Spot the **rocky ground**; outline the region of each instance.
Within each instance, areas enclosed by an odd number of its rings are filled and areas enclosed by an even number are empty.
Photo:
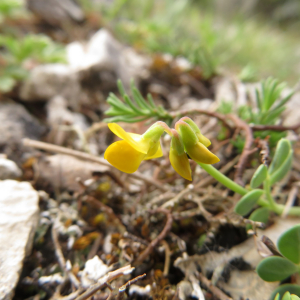
[[[168,158],[169,139],[163,137],[164,155],[161,159],[143,162],[138,172],[131,175],[122,173],[108,164],[103,157],[104,150],[116,139],[103,121],[108,105],[106,100],[110,92],[118,94],[117,79],[121,79],[126,89],[130,94],[130,80],[133,80],[143,95],[151,93],[156,103],[178,116],[185,111],[191,115],[202,131],[212,142],[212,150],[221,160],[215,167],[229,177],[248,185],[257,164],[260,160],[260,143],[253,141],[250,146],[252,153],[239,152],[231,142],[237,135],[244,136],[250,126],[241,124],[241,120],[216,112],[222,101],[232,101],[234,114],[241,105],[251,104],[255,111],[254,90],[259,84],[245,84],[232,75],[216,75],[204,80],[200,67],[194,67],[185,59],[160,54],[147,56],[117,41],[107,29],[99,29],[88,40],[67,44],[67,62],[63,64],[44,64],[33,66],[27,79],[17,84],[11,92],[2,94],[0,104],[0,255],[0,299],[123,299],[268,299],[278,282],[266,283],[254,271],[265,252],[260,248],[260,237],[266,234],[274,243],[283,231],[300,221],[296,218],[278,218],[273,214],[265,230],[258,229],[254,235],[247,235],[246,226],[247,220],[232,212],[240,197],[222,186],[192,162],[193,183],[186,181],[173,171]],[[296,90],[282,119],[282,126],[287,126],[288,138],[295,142],[295,160],[289,176],[277,186],[281,202],[294,195],[295,205],[299,205],[299,161],[298,140],[300,93]],[[149,125],[148,121],[130,124],[121,123],[128,131],[142,133]],[[71,15],[81,19],[80,13],[74,8]],[[242,160],[246,161],[242,167],[235,168]],[[230,127],[224,130],[224,122]]]

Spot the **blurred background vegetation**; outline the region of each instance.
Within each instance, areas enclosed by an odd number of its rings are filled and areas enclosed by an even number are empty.
[[[120,41],[144,53],[168,53],[173,55],[186,57],[192,63],[201,67],[205,78],[208,78],[215,74],[229,72],[235,74],[244,81],[256,81],[272,76],[286,81],[292,86],[299,80],[300,70],[300,45],[299,47],[300,4],[299,0],[267,0],[263,1],[251,0],[244,1],[240,0],[175,0],[77,0],[83,10],[86,18],[75,27],[65,22],[59,25],[68,36],[59,36],[59,34],[48,34],[49,38],[42,35],[45,28],[28,26],[33,15],[26,7],[34,8],[34,0],[0,0],[0,64],[3,68],[0,72],[1,90],[9,90],[16,80],[25,78],[24,63],[28,63],[28,58],[38,63],[64,61],[64,44],[77,39],[86,40],[98,29],[103,26],[109,28]],[[32,30],[34,34],[27,36]],[[13,24],[12,20],[19,20]],[[23,26],[24,22],[28,25]]]
[[[299,60],[300,50],[298,43],[299,38],[300,2],[295,0],[269,0],[263,1],[251,0],[247,1],[235,0],[224,1],[220,0],[179,0],[175,1],[169,0],[162,1],[158,0],[118,0],[112,2],[102,11],[106,25],[110,27],[121,41],[147,52],[161,52],[188,58],[193,64],[200,64],[208,78],[214,72],[222,70],[231,71],[239,75],[243,80],[257,80],[271,75],[278,78],[294,83],[299,80],[300,66]],[[90,10],[95,8],[89,5]],[[85,0],[84,3],[91,3]]]

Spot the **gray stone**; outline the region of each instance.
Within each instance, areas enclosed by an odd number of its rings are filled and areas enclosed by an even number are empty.
[[[55,26],[64,24],[71,21],[82,22],[85,18],[84,14],[82,10],[74,1],[70,0],[27,0],[27,5],[29,9],[39,17],[44,20],[48,23]]]
[[[64,97],[72,107],[77,108],[78,103],[81,96],[81,90],[80,83],[78,75],[70,66],[62,64],[46,64],[44,65],[40,65],[34,68],[31,72],[29,77],[23,84],[20,91],[20,96],[22,100],[27,101],[46,101],[57,95],[60,95]]]
[[[14,289],[19,279],[20,271],[21,273],[24,257],[31,253],[33,238],[38,221],[39,214],[38,201],[38,194],[28,182],[19,182],[12,180],[7,180],[3,181],[0,181],[0,234],[0,299],[7,300],[13,299]]]
[[[1,131],[0,140],[0,152],[4,153],[11,159],[18,162],[21,158],[22,153],[24,152],[24,148],[22,145],[22,139],[26,137],[32,139],[40,139],[42,135],[45,131],[45,127],[40,124],[38,120],[28,113],[28,112],[22,105],[14,103],[13,101],[4,101],[0,103],[0,133]]]
[[[16,164],[15,162],[10,160],[5,157],[1,157],[0,155],[0,180],[11,179],[15,179],[21,177],[22,173],[22,172]]]
[[[117,78],[121,79],[125,87],[129,87],[130,79],[134,79],[138,83],[139,79],[149,77],[148,68],[150,64],[150,59],[136,53],[132,48],[124,46],[120,43],[105,29],[101,29],[95,33],[89,41],[85,44],[78,42],[73,42],[67,46],[67,53],[69,64],[74,70],[83,71],[91,69],[95,71],[110,71],[114,72]]]

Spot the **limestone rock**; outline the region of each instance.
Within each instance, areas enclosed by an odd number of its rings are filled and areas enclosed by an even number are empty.
[[[21,88],[20,95],[21,99],[27,101],[46,101],[57,95],[60,95],[67,99],[68,103],[73,107],[76,108],[78,104],[81,94],[81,89],[78,74],[72,70],[70,66],[62,64],[47,64],[43,65],[40,65],[34,68],[31,72],[29,77],[23,84]]]
[[[0,154],[0,180],[11,179],[15,179],[21,177],[22,173],[22,172],[19,168],[14,161],[7,159],[4,155],[3,158]]]
[[[45,131],[45,127],[40,124],[38,120],[31,115],[29,113],[23,106],[12,101],[2,101],[0,104],[0,151],[5,154],[11,159],[18,162],[21,158],[24,148],[21,143],[22,139],[26,137],[32,139],[40,139],[42,135]]]
[[[18,281],[22,269],[23,259],[31,252],[33,238],[39,215],[38,200],[38,194],[28,182],[19,182],[12,180],[0,181],[0,236],[0,299],[8,300],[12,299],[14,293],[14,289]]]
[[[148,77],[148,67],[150,64],[150,60],[137,53],[131,48],[125,46],[120,43],[105,29],[101,29],[95,33],[89,41],[85,44],[78,42],[73,42],[67,46],[67,55],[70,66],[75,70],[82,71],[92,69],[95,71],[111,71],[115,74],[116,78],[120,78],[126,87],[129,87],[130,80],[131,78],[138,82],[140,78]]]

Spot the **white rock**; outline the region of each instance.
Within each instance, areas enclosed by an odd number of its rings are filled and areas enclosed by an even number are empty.
[[[98,256],[94,256],[94,258],[89,260],[85,263],[85,267],[81,274],[81,280],[82,286],[86,288],[90,286],[90,285],[94,283],[108,272],[109,268]]]
[[[67,99],[68,103],[72,106],[76,108],[77,105],[81,96],[81,89],[78,75],[70,66],[62,64],[46,64],[44,65],[40,65],[34,68],[31,72],[29,78],[25,81],[21,87],[20,96],[22,100],[29,101],[46,101],[57,95],[60,95]]]
[[[151,285],[149,285],[149,284],[144,287],[136,285],[137,284],[134,284],[130,286],[129,290],[129,294],[130,296],[134,294],[138,294],[140,296],[146,296],[150,294],[151,290]]]
[[[0,181],[0,234],[0,299],[12,299],[14,293],[14,289],[18,281],[24,258],[31,252],[33,238],[38,221],[39,214],[38,201],[38,194],[28,182],[19,182],[12,180],[6,180],[4,181]]]
[[[24,107],[25,106],[12,102],[14,101],[0,101],[0,143],[2,151],[9,157],[15,161],[20,161],[22,155],[24,151],[24,147],[22,144],[22,139],[26,137],[33,139],[40,139],[41,135],[45,132],[45,127],[40,124],[38,120],[31,115]],[[26,152],[33,150],[27,148]]]
[[[4,158],[0,157],[0,180],[11,179],[15,179],[21,177],[22,173],[22,172],[19,168],[14,161],[8,159],[3,157]]]
[[[73,42],[67,46],[67,53],[68,61],[73,70],[79,71],[91,69],[100,71],[104,70],[113,71],[116,75],[116,77],[121,79],[126,88],[129,86],[130,80],[132,77],[136,81],[149,75],[147,70],[150,64],[150,59],[138,54],[131,48],[124,46],[120,43],[105,29],[101,29],[93,35],[89,42],[85,43]]]

